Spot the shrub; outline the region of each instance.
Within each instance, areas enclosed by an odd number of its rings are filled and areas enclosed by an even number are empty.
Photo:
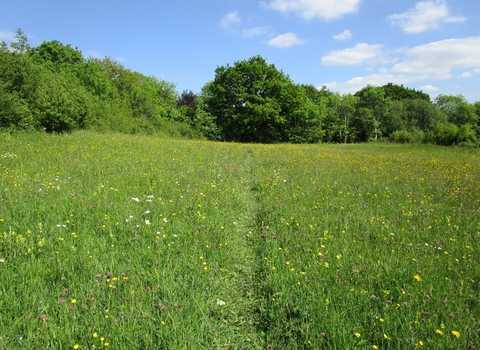
[[[392,141],[402,143],[410,143],[414,141],[415,139],[414,135],[412,133],[405,130],[398,130],[394,132],[393,132],[390,138]]]

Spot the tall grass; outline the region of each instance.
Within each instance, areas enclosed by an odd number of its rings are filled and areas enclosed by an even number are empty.
[[[93,134],[82,132],[62,136],[36,135],[4,136],[0,148],[0,343],[4,349],[76,348],[151,349],[227,349],[310,349],[330,348],[337,349],[474,348],[479,345],[479,293],[478,240],[480,236],[480,156],[473,150],[391,145],[353,145],[267,146],[167,140],[150,137]]]

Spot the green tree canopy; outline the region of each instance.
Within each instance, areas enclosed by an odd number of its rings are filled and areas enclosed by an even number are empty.
[[[268,64],[261,56],[255,56],[248,60],[238,61],[232,66],[228,65],[216,68],[214,80],[205,86],[204,91],[205,100],[210,112],[215,118],[223,139],[231,141],[272,143],[279,142],[298,141],[302,139],[313,141],[310,136],[299,135],[297,127],[306,123],[311,132],[318,134],[319,120],[318,110],[313,103],[309,103],[304,89],[294,84],[290,78],[276,68],[273,64]]]
[[[70,65],[82,63],[84,61],[82,53],[76,48],[75,49],[70,46],[70,44],[66,45],[63,44],[57,40],[52,40],[54,41],[45,42],[34,48],[29,49],[28,53],[35,61],[39,63],[43,63],[47,64],[49,68],[54,69],[58,69],[59,66],[64,65]]]
[[[479,119],[474,105],[469,103],[465,99],[462,95],[453,96],[441,94],[435,99],[435,103],[438,109],[442,111],[446,114],[448,118],[448,122],[454,124],[459,127],[466,124],[470,124],[477,133],[480,132]]]
[[[430,96],[422,91],[408,88],[401,85],[394,84],[392,83],[388,83],[382,87],[385,93],[385,97],[393,101],[400,100],[410,99],[411,100],[416,100],[418,99],[430,102]]]

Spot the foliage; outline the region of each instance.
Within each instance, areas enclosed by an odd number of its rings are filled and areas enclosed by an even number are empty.
[[[419,90],[411,89],[402,85],[398,85],[391,83],[389,83],[381,87],[383,88],[385,95],[385,97],[393,101],[404,100],[420,100],[430,102],[431,100],[429,95]]]
[[[259,55],[246,60],[237,62],[232,66],[223,66],[216,68],[214,81],[206,86],[205,101],[211,114],[215,117],[223,139],[230,141],[271,143],[292,141],[314,142],[318,141],[321,122],[318,107],[307,98],[305,91],[301,87],[297,86],[282,72],[276,69],[273,64],[269,64]]]
[[[440,95],[432,102],[429,96],[421,91],[390,83],[383,86],[367,86],[354,94],[341,94],[307,84],[297,85],[283,72],[260,56],[216,68],[214,80],[206,83],[199,94],[186,90],[179,94],[174,84],[130,70],[117,61],[107,57],[100,59],[83,57],[81,51],[57,40],[46,41],[36,47],[30,47],[27,35],[19,28],[11,45],[0,43],[0,129],[12,132],[16,130],[45,130],[49,132],[69,132],[80,129],[129,133],[154,134],[169,136],[258,143],[349,143],[396,139],[411,134],[415,142],[430,142],[446,145],[453,144],[474,145],[480,134],[480,104],[469,104],[463,96]],[[453,137],[454,126],[458,129]]]
[[[398,130],[394,132],[393,132],[390,138],[392,141],[400,143],[410,143],[414,141],[414,139],[415,139],[413,134],[405,130]]]
[[[28,55],[30,55],[34,61],[40,64],[43,64],[53,70],[60,70],[62,66],[79,64],[83,62],[83,55],[77,48],[73,49],[69,44],[65,45],[57,40],[55,40],[48,42],[44,42],[37,47],[28,50]]]
[[[371,132],[366,131],[366,136],[373,137],[376,142],[381,135],[386,133],[386,129],[382,131],[385,121],[388,117],[388,111],[389,105],[388,100],[385,95],[385,92],[383,88],[369,85],[354,94],[359,98],[359,107],[364,109],[364,118],[370,119],[370,124],[374,127]]]
[[[458,134],[459,128],[454,124],[449,123],[447,124],[441,124],[436,127],[434,131],[434,141],[439,144],[444,145],[451,145],[457,142],[458,140]]]
[[[474,127],[474,129],[477,133],[480,132],[479,119],[478,115],[476,114],[475,107],[467,102],[464,97],[460,95],[456,96],[446,95],[441,94],[435,99],[435,103],[438,109],[442,111],[447,115],[448,121],[450,123],[460,126],[465,124],[469,124]]]
[[[0,112],[0,128],[5,130],[22,129],[38,129],[50,132],[70,132],[77,129],[91,129],[105,131],[119,131],[127,133],[157,133],[180,137],[204,137],[189,124],[178,122],[180,112],[176,105],[177,93],[173,84],[150,77],[128,70],[119,63],[108,58],[102,60],[94,59],[84,59],[81,52],[56,40],[45,42],[34,48],[30,48],[26,35],[19,30],[16,37],[18,41],[11,44],[11,50],[7,48],[0,50],[0,104],[2,108]]]

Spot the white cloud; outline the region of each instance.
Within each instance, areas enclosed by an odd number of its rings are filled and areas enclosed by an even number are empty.
[[[298,38],[296,34],[290,32],[283,34],[279,35],[272,39],[267,42],[271,46],[275,46],[281,48],[285,48],[304,43],[306,41],[305,40]]]
[[[345,82],[339,82],[335,81],[326,83],[324,84],[327,88],[338,91],[341,93],[354,93],[368,85],[381,86],[392,82],[396,84],[410,84],[428,78],[428,75],[419,76],[415,76],[403,74],[381,73],[376,73],[368,75],[355,77]]]
[[[393,25],[402,27],[405,33],[416,34],[432,29],[437,29],[441,23],[463,22],[467,18],[460,16],[452,16],[446,4],[446,0],[437,0],[433,1],[422,1],[417,3],[414,8],[409,9],[408,11],[400,14],[395,14],[388,17]]]
[[[14,35],[15,37],[15,33],[6,30],[2,30],[1,32],[0,30],[0,41],[4,41],[8,43],[13,41],[15,40]]]
[[[327,55],[322,57],[321,62],[325,65],[357,65],[366,62],[372,62],[385,59],[384,58],[383,48],[382,50],[383,45],[379,44],[375,44],[371,45],[366,43],[359,43],[355,47],[337,51],[333,51]]]
[[[344,30],[344,31],[338,34],[332,36],[336,40],[348,40],[352,38],[352,33],[348,30]]]
[[[273,32],[271,28],[267,26],[261,26],[259,27],[243,29],[242,32],[242,36],[245,37],[251,37],[258,36],[271,35]]]
[[[340,17],[345,14],[356,12],[358,9],[359,4],[361,0],[270,0],[268,3],[262,2],[268,7],[283,13],[294,13],[308,20],[312,19],[316,17],[327,20],[335,19]]]
[[[451,77],[451,71],[454,69],[465,69],[467,68],[480,69],[480,36],[457,39],[448,39],[414,47],[406,51],[406,59],[394,65],[392,70],[395,72],[409,74],[428,73],[433,79],[446,79]]]
[[[352,93],[357,91],[369,84],[374,85],[382,85],[392,82],[396,84],[409,84],[422,81],[441,80],[455,78],[453,71],[459,69],[465,71],[456,78],[467,78],[471,76],[471,72],[480,73],[480,36],[457,39],[449,39],[405,49],[397,50],[395,54],[403,56],[391,58],[387,66],[380,67],[377,72],[353,78],[344,82],[333,81],[325,84],[328,88],[333,88],[343,93]],[[324,64],[341,64],[348,65],[374,60],[382,55],[380,47],[377,56],[372,54],[371,58],[366,55],[368,44],[358,44],[355,48],[334,52],[321,59]],[[425,84],[421,89],[426,91],[433,92],[439,89],[430,84]],[[356,48],[360,45],[366,45],[362,48]],[[382,63],[387,63],[385,59]]]
[[[220,26],[223,28],[227,28],[231,25],[233,24],[240,23],[241,21],[241,19],[238,13],[238,11],[234,11],[224,15],[220,21]]]
[[[420,90],[427,92],[435,92],[439,90],[439,88],[438,87],[427,84],[428,85],[424,85],[420,87]]]
[[[459,76],[458,74],[458,78],[466,79],[471,77],[472,75],[473,77],[473,73],[471,72],[465,72],[461,73]]]

